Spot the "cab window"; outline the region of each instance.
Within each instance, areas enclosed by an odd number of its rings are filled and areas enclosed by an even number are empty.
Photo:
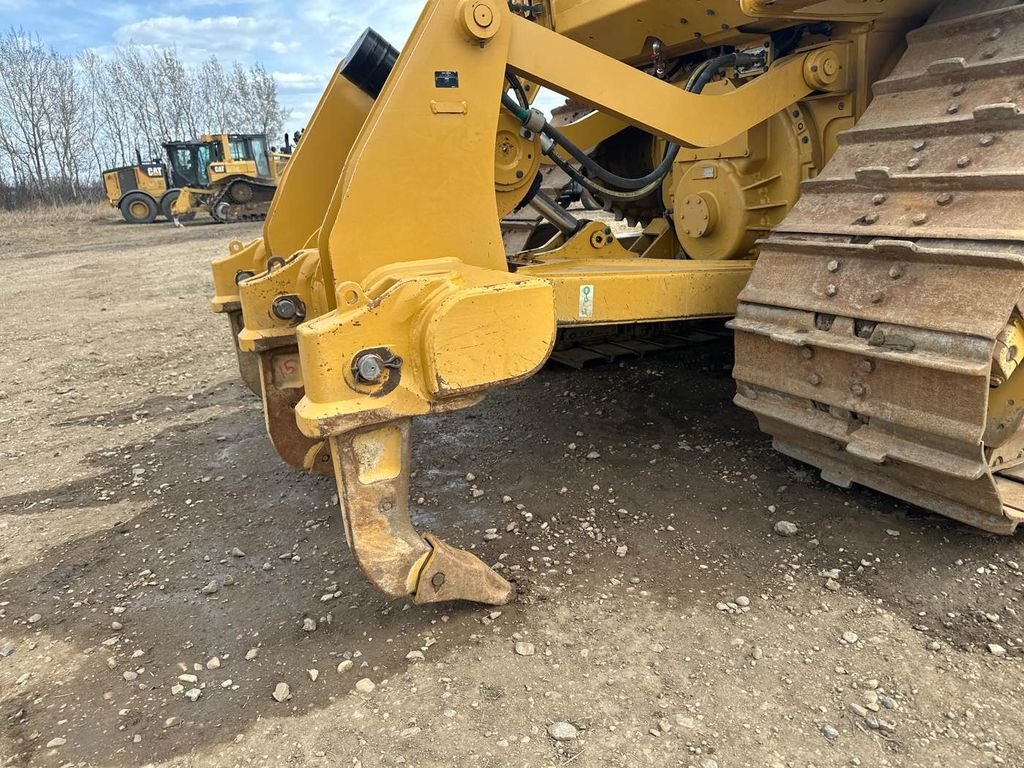
[[[271,174],[269,165],[269,161],[265,139],[262,137],[253,137],[250,142],[252,157],[256,164],[257,171],[257,175],[263,178],[270,178]]]

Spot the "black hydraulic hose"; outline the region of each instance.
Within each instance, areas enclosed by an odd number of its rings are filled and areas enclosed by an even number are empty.
[[[664,158],[654,170],[642,177],[636,178],[621,177],[603,168],[553,126],[545,122],[541,130],[550,140],[562,147],[594,177],[585,176],[553,151],[548,152],[553,162],[575,181],[591,192],[607,199],[622,202],[630,202],[640,199],[656,191],[671,168],[680,148],[676,142],[667,144]],[[699,94],[721,69],[728,66],[756,63],[757,56],[741,53],[729,53],[707,61],[696,69],[685,86],[686,91]],[[525,124],[532,115],[525,103],[519,104],[506,93],[502,93],[502,104],[512,112]],[[507,80],[519,97],[525,97],[525,91],[515,75],[508,72]],[[594,176],[614,186],[625,189],[610,189],[597,182]]]
[[[529,100],[521,81],[511,73],[506,73],[506,80],[516,95],[520,107],[525,110],[530,108]]]
[[[576,146],[556,128],[549,125],[545,125],[542,132],[563,148],[595,178],[617,187],[627,190],[639,189],[648,185],[654,181],[660,181],[671,168],[679,149],[679,145],[675,143],[667,144],[665,155],[657,167],[643,177],[631,178],[620,176],[609,171],[598,164],[583,151]]]
[[[602,186],[592,179],[582,175],[570,164],[555,153],[550,155],[553,162],[571,178],[589,191],[602,197],[620,202],[632,202],[642,199],[657,190],[664,179],[659,178],[643,188],[631,191],[613,190]]]
[[[569,174],[593,192],[603,196],[627,200],[637,199],[650,193],[664,178],[671,169],[680,148],[677,143],[671,142],[667,145],[664,157],[657,167],[643,177],[633,178],[622,177],[609,171],[598,164],[556,128],[545,122],[541,130],[549,138],[568,152],[572,158],[590,173],[589,178],[577,173]],[[708,61],[697,70],[686,85],[686,90],[698,95],[723,67],[744,63],[752,63],[756,57],[739,53],[729,53]],[[620,189],[611,190],[597,184],[595,178]],[[641,195],[623,193],[629,191],[643,191]],[[514,87],[517,80],[514,75],[509,78]],[[512,110],[522,119],[524,115],[518,110]],[[566,163],[555,163],[565,170]],[[515,103],[509,98],[506,107]],[[550,153],[554,159],[556,153]]]

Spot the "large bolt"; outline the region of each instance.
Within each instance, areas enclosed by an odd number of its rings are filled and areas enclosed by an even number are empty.
[[[822,382],[822,377],[817,373],[812,373],[808,375],[807,380],[812,386],[819,386]]]
[[[858,383],[854,383],[851,387],[851,391],[854,396],[859,397],[864,397],[867,393],[867,388],[862,384]]]
[[[828,271],[833,273],[838,271],[840,267],[840,261],[833,259],[828,262],[827,267]]]
[[[278,296],[272,303],[272,311],[275,316],[282,320],[291,321],[304,316],[305,312],[305,308],[299,297],[292,295]]]
[[[831,297],[836,295],[838,291],[837,285],[830,284],[826,286],[824,293],[828,296]]]
[[[904,274],[904,270],[902,266],[898,265],[893,265],[889,271],[889,276],[893,279],[897,279],[901,278]]]
[[[382,379],[384,372],[384,361],[377,353],[365,353],[357,358],[353,367],[358,378],[367,383],[377,383]]]

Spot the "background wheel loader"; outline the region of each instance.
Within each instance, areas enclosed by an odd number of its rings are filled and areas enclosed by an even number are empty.
[[[559,335],[577,338],[670,321],[728,318],[735,333],[737,404],[753,412],[778,449],[821,470],[823,477],[843,486],[858,483],[996,533],[1011,533],[1024,517],[1024,376],[1017,367],[1024,346],[1022,200],[1024,5],[1008,0],[893,0],[865,3],[801,0],[640,0],[628,3],[563,0],[524,5],[485,0],[430,0],[400,56],[371,31],[363,36],[331,80],[269,212],[262,239],[233,247],[213,265],[216,310],[232,317],[245,379],[261,394],[271,443],[290,465],[336,476],[347,542],[364,574],[385,594],[422,603],[458,599],[501,604],[515,595],[499,569],[412,527],[409,515],[410,447],[416,416],[472,407],[492,388],[520,381],[545,364]],[[597,202],[642,227],[625,238],[564,208],[543,189],[543,166],[554,165]],[[548,241],[507,256],[499,222],[507,213],[528,208],[552,225]],[[560,126],[530,106],[541,85],[591,108]],[[400,212],[388,204],[398,174],[409,180]]]

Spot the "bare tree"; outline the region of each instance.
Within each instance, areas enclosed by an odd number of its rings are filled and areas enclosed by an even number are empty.
[[[249,118],[250,130],[265,134],[270,137],[280,134],[286,121],[290,115],[290,111],[280,105],[276,82],[260,63],[251,67],[249,73],[250,81]]]
[[[289,113],[281,107],[274,78],[259,64],[247,68],[233,61],[227,71],[215,55],[195,66],[187,66],[175,50],[130,45],[122,46],[105,55],[90,50],[73,57],[61,56],[36,36],[13,28],[0,35],[0,206],[8,207],[32,200],[61,201],[99,193],[99,174],[102,169],[133,164],[138,153],[152,158],[162,156],[162,142],[196,137],[204,133],[233,132],[278,134]]]

